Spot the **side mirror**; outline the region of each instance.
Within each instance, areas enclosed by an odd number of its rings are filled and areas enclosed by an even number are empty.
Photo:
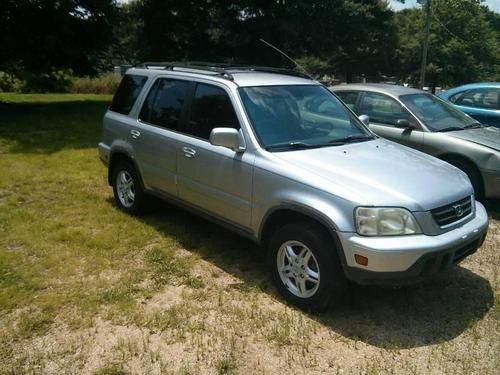
[[[221,127],[212,129],[211,134],[210,132],[209,140],[212,145],[225,147],[230,149],[236,152],[243,152],[246,148],[243,136],[239,131],[233,128],[223,128]]]
[[[415,129],[415,126],[411,124],[410,123],[407,119],[398,119],[397,121],[396,119],[395,126],[398,128],[407,129],[411,130]]]
[[[361,122],[367,126],[369,126],[370,120],[369,116],[365,115],[360,115],[358,118]]]

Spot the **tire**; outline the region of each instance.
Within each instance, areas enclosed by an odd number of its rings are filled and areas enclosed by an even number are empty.
[[[146,198],[140,179],[136,170],[132,163],[124,161],[119,161],[114,167],[112,173],[112,183],[115,202],[119,209],[133,215],[139,216],[143,213],[146,205]]]
[[[321,227],[312,223],[302,222],[284,225],[272,235],[268,245],[268,262],[273,280],[279,292],[286,300],[302,309],[320,312],[327,310],[333,303],[341,298],[346,288],[347,284],[337,251],[331,238]]]
[[[475,199],[482,201],[484,200],[484,190],[482,181],[482,177],[475,167],[468,162],[457,159],[447,161],[451,164],[466,173],[473,187],[475,195]]]

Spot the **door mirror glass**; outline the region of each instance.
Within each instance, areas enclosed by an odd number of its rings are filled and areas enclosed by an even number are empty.
[[[370,121],[370,120],[369,116],[363,114],[358,117],[361,122],[367,126],[369,125]]]
[[[230,149],[236,152],[242,152],[246,149],[245,144],[242,134],[237,130],[233,128],[223,128],[221,127],[212,129],[211,134],[210,132],[209,140],[212,145],[225,147]]]
[[[416,128],[415,125],[411,124],[408,120],[409,119],[398,119],[397,121],[396,119],[395,125],[397,128],[410,129],[412,130]]]

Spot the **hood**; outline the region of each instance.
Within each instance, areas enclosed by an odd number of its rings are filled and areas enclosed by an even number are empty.
[[[339,190],[348,191],[365,200],[356,204],[380,206],[399,206],[415,211],[424,211],[444,205],[472,194],[472,187],[467,177],[463,172],[447,163],[428,155],[383,139],[345,145],[305,150],[274,153],[276,157],[289,164],[301,175],[304,183],[316,186],[334,195],[339,195]]]
[[[465,129],[465,130],[449,132],[448,134],[451,136],[476,143],[500,151],[500,129],[493,127],[483,127],[485,128]]]

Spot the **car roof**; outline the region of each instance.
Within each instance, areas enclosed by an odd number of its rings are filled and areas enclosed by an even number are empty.
[[[311,79],[299,76],[300,73],[292,74],[259,71],[248,69],[225,69],[221,71],[201,70],[197,69],[180,67],[173,70],[153,66],[149,68],[132,68],[128,70],[126,74],[133,74],[149,76],[156,76],[160,74],[177,75],[181,77],[209,79],[217,82],[226,83],[231,82],[240,87],[261,86],[288,85],[320,85],[320,83]]]
[[[413,94],[417,94],[428,93],[418,89],[401,86],[398,85],[384,84],[368,83],[370,84],[343,84],[330,87],[333,91],[346,91],[350,90],[359,91],[367,91],[383,93],[389,94],[397,97],[401,95]]]
[[[447,98],[452,95],[466,90],[481,88],[486,88],[493,87],[500,88],[500,82],[479,82],[475,83],[471,83],[459,86],[446,90],[438,96]]]

